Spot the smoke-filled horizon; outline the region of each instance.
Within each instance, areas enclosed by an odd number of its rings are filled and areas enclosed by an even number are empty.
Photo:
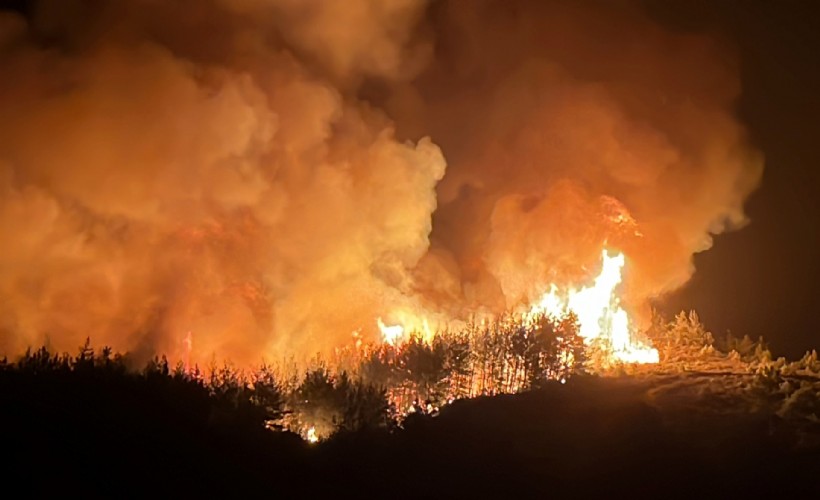
[[[290,353],[309,354],[349,343],[352,331],[376,339],[376,318],[397,322],[408,313],[440,321],[508,310],[533,299],[552,283],[579,284],[595,273],[604,246],[627,254],[623,301],[635,311],[685,283],[692,274],[692,255],[710,247],[712,236],[744,224],[743,203],[759,182],[762,162],[733,111],[740,89],[737,63],[730,47],[708,37],[668,32],[631,5],[596,2],[361,0],[338,2],[286,0],[106,1],[34,1],[30,14],[0,13],[0,147],[0,352],[10,354],[45,342],[61,350],[75,349],[85,338],[142,356],[158,353],[181,357],[191,339],[194,358],[225,357],[242,363]]]

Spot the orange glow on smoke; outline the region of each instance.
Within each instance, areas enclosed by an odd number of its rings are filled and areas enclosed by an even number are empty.
[[[352,342],[402,344],[413,334],[430,340],[438,330],[466,331],[467,321],[532,312],[576,314],[588,343],[605,338],[616,360],[649,362],[658,354],[636,340],[629,314],[684,285],[693,273],[692,256],[707,249],[718,234],[745,225],[744,202],[760,182],[763,160],[735,113],[742,79],[732,50],[704,35],[668,30],[639,8],[622,9],[616,2],[573,2],[414,0],[154,2],[119,0],[116,8],[82,9],[87,16],[63,16],[82,0],[42,1],[30,16],[4,9],[0,25],[0,66],[7,75],[0,87],[0,359],[45,344],[57,351],[72,352],[86,340],[132,356],[136,364],[162,354],[192,370],[224,359],[247,369],[259,361],[332,355]],[[604,242],[629,254],[628,300],[619,290],[624,256],[604,253],[602,275],[595,280],[581,271],[600,257]],[[89,44],[87,26],[107,26]],[[212,26],[220,38],[203,37],[202,26]],[[61,35],[41,43],[42,28]]]

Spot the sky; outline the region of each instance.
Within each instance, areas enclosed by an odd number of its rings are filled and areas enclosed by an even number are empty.
[[[812,2],[791,1],[775,2],[738,0],[730,1],[654,2],[653,12],[668,24],[691,30],[705,30],[726,37],[740,49],[742,91],[737,107],[754,143],[766,156],[762,183],[745,206],[750,223],[742,230],[718,236],[712,249],[695,256],[696,273],[685,287],[667,299],[663,308],[668,311],[695,309],[716,337],[730,330],[735,335],[764,336],[776,354],[793,357],[820,346],[820,328],[817,317],[820,306],[820,218],[820,103],[820,24]]]
[[[43,342],[77,346],[87,334],[118,349],[149,353],[191,350],[204,359],[217,352],[242,360],[287,350],[306,351],[348,343],[352,331],[376,336],[376,318],[419,326],[422,317],[433,322],[510,309],[538,298],[550,282],[575,283],[592,278],[603,244],[624,250],[629,260],[623,300],[645,324],[650,304],[669,314],[694,308],[712,332],[765,337],[776,353],[797,356],[818,345],[818,217],[818,32],[806,2],[644,0],[636,2],[494,0],[302,2],[291,0],[203,0],[170,4],[153,0],[2,2],[19,13],[0,16],[0,64],[11,77],[0,83],[0,236],[9,243],[0,259],[0,349],[12,350]]]

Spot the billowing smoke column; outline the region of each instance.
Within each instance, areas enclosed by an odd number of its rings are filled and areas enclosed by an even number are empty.
[[[739,93],[737,71],[724,49],[706,38],[668,33],[632,8],[572,2],[364,0],[330,1],[271,0],[107,1],[56,0],[35,2],[28,16],[0,12],[0,326],[0,352],[11,354],[45,342],[60,350],[72,350],[86,338],[143,356],[159,352],[182,358],[189,345],[193,359],[229,358],[244,363],[293,352],[308,354],[348,342],[352,331],[376,335],[376,318],[413,310],[435,318],[458,318],[480,311],[497,312],[536,298],[552,282],[577,282],[593,274],[605,244],[629,256],[625,302],[636,308],[689,279],[693,253],[709,248],[711,235],[743,223],[742,203],[760,179],[760,159],[748,146],[731,108]]]
[[[625,300],[639,310],[650,299],[681,286],[692,275],[692,254],[710,248],[713,235],[746,223],[741,204],[760,181],[763,159],[748,145],[732,107],[740,94],[739,71],[730,51],[709,37],[675,34],[650,21],[634,5],[615,2],[478,1],[437,3],[429,18],[429,30],[437,36],[435,58],[413,82],[392,86],[384,101],[402,133],[414,138],[428,133],[442,148],[448,161],[447,174],[437,187],[439,206],[433,217],[430,251],[417,267],[419,282],[437,294],[460,298],[451,304],[500,304],[507,307],[538,297],[549,283],[583,282],[599,271],[602,244],[623,251],[628,258],[624,289]],[[455,280],[437,278],[443,268],[453,271]]]
[[[88,2],[61,1],[39,3],[28,26],[20,17],[3,16],[0,154],[0,238],[4,242],[0,267],[0,316],[3,350],[14,350],[48,341],[57,348],[74,350],[84,337],[133,352],[181,354],[189,330],[194,358],[209,360],[212,354],[240,361],[258,361],[282,347],[310,352],[343,339],[386,303],[399,303],[411,270],[427,250],[435,199],[434,187],[446,167],[440,150],[428,138],[408,143],[396,139],[388,117],[353,96],[357,80],[368,76],[395,77],[413,50],[404,46],[405,25],[420,16],[422,4],[394,2],[213,2],[118,1]]]

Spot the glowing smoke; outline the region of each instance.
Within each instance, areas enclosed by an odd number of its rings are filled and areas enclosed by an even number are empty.
[[[28,19],[6,12],[0,19],[0,153],[0,351],[11,353],[47,340],[59,349],[74,349],[86,337],[122,350],[183,356],[189,330],[194,360],[223,356],[246,362],[285,352],[313,352],[346,342],[354,329],[376,329],[375,320],[394,311],[421,310],[443,317],[463,316],[477,310],[500,310],[543,293],[546,283],[581,280],[598,260],[604,240],[630,257],[625,302],[637,306],[689,279],[692,253],[708,248],[712,235],[743,222],[742,202],[760,180],[759,158],[748,147],[731,107],[739,92],[737,73],[723,49],[706,38],[669,34],[634,10],[594,4],[496,1],[479,2],[242,0],[165,2],[157,0],[82,1],[38,1]]]
[[[417,277],[436,293],[457,296],[462,304],[507,306],[539,297],[548,283],[583,283],[593,275],[603,244],[624,251],[628,258],[624,289],[626,302],[634,308],[685,283],[692,274],[692,254],[710,248],[713,235],[746,223],[741,204],[760,181],[762,157],[750,147],[732,108],[740,92],[738,70],[731,51],[709,37],[669,33],[628,4],[612,2],[509,2],[476,0],[467,9],[462,1],[439,4],[429,18],[429,29],[438,35],[436,58],[412,83],[392,86],[383,100],[408,138],[428,134],[441,146],[448,160],[448,174],[437,187],[439,207],[433,217],[432,249],[422,263]],[[429,270],[439,275],[442,268],[458,270],[458,284],[424,275]]]

